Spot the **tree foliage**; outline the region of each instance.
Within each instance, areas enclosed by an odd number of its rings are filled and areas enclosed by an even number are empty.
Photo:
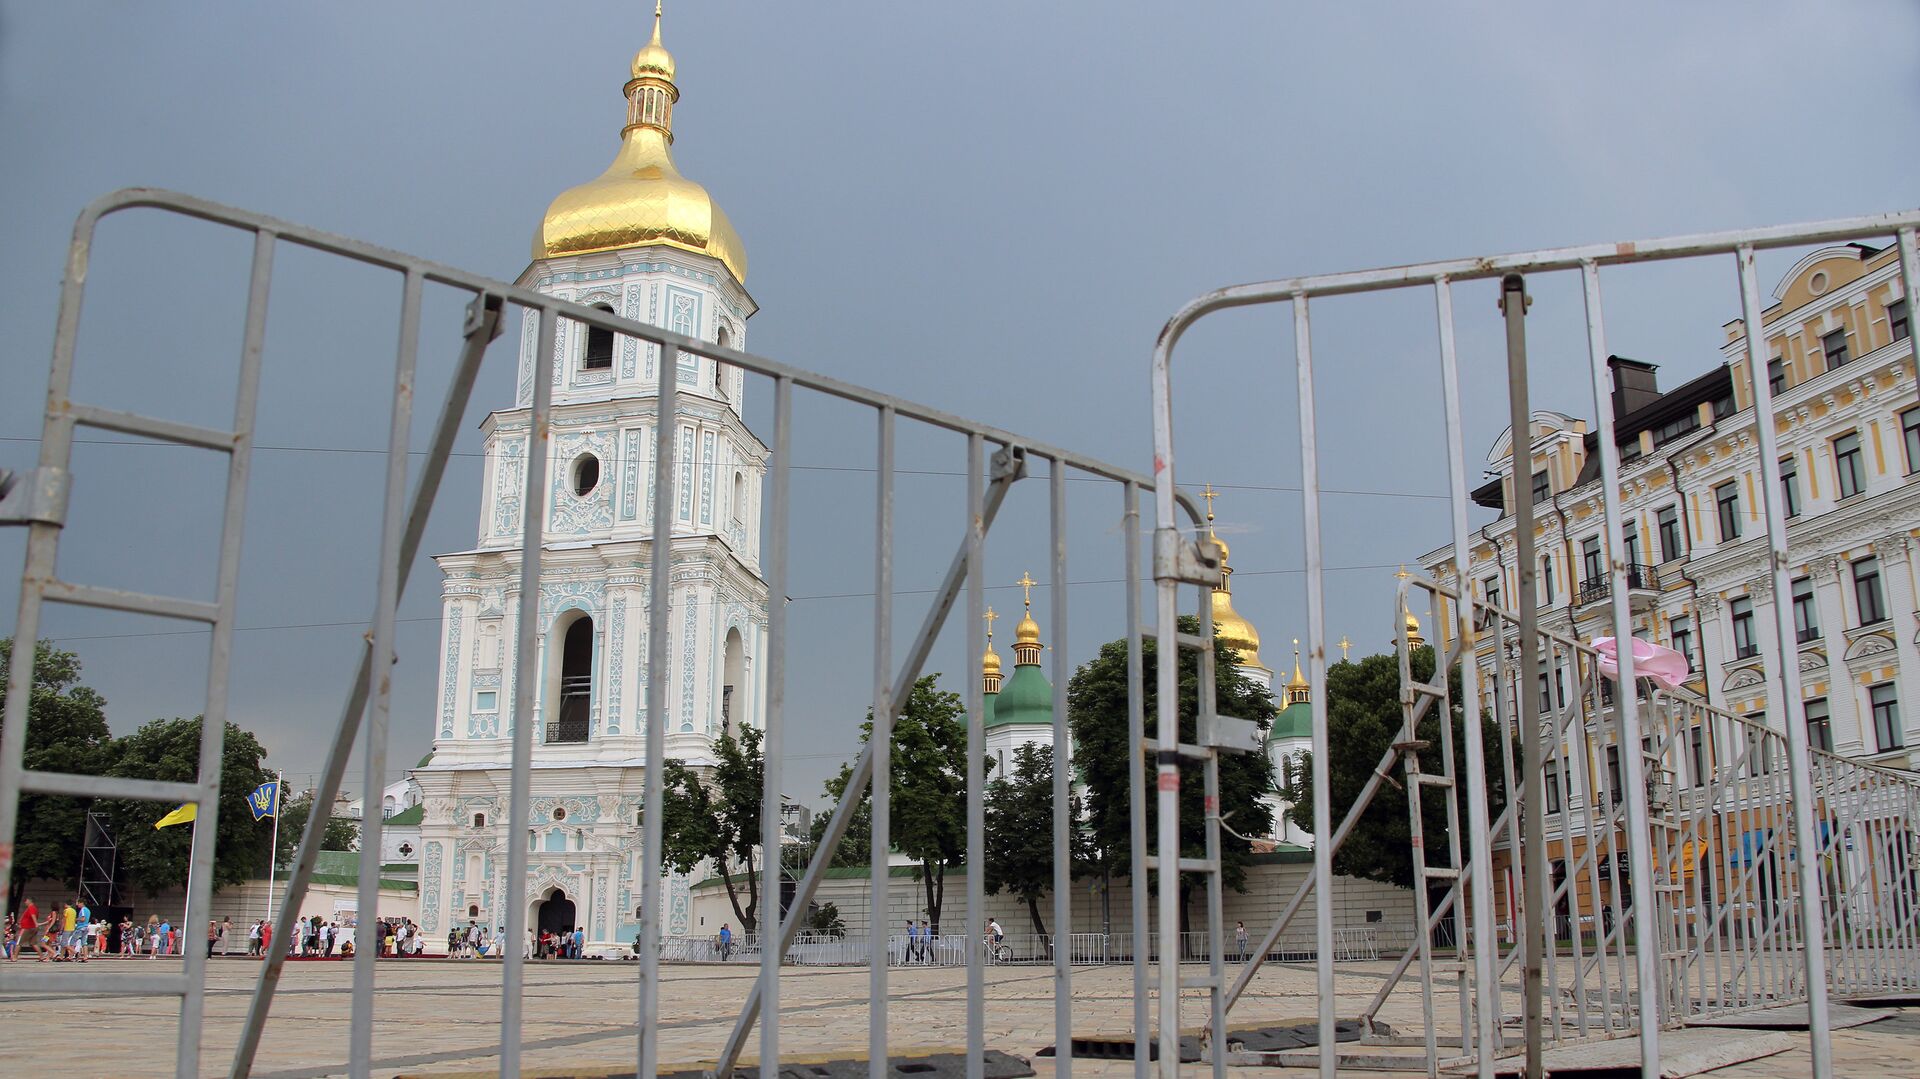
[[[217,836],[214,887],[230,886],[252,879],[266,869],[271,838],[270,822],[253,820],[244,796],[272,776],[261,766],[266,751],[251,733],[228,721],[224,733],[221,790],[216,817]],[[111,822],[122,882],[149,894],[186,883],[193,827],[183,825],[157,830],[152,825],[175,806],[143,801],[114,800],[98,803]],[[176,782],[197,781],[201,717],[154,720],[118,741],[108,775]],[[205,816],[195,825],[206,827]]]
[[[853,808],[848,828],[839,844],[834,848],[829,863],[833,867],[846,868],[870,865],[871,837],[871,795],[863,791],[863,797]],[[830,805],[837,806],[852,776],[852,766],[844,763],[838,774],[828,779],[824,786],[825,796]],[[815,814],[811,825],[810,836],[811,845],[817,850],[830,823],[830,811]]]
[[[1096,656],[1076,671],[1068,687],[1069,722],[1074,740],[1074,758],[1087,789],[1091,854],[1102,871],[1118,876],[1130,872],[1130,837],[1127,642],[1123,639],[1104,644]],[[1234,830],[1250,836],[1270,833],[1273,812],[1259,797],[1272,788],[1271,767],[1264,753],[1222,753],[1219,762],[1221,810]],[[1239,671],[1237,651],[1215,639],[1216,705],[1218,713],[1252,721],[1265,732],[1277,713],[1269,693]],[[1203,776],[1199,767],[1183,768],[1179,807],[1182,857],[1203,857],[1205,832]],[[1198,657],[1193,650],[1180,649],[1178,668],[1180,742],[1192,744],[1197,737]],[[1143,638],[1141,694],[1147,738],[1157,738],[1157,640]],[[1237,891],[1244,890],[1250,844],[1222,831],[1223,881]],[[1157,826],[1154,761],[1150,757],[1139,780],[1149,792],[1146,808],[1149,836]],[[1191,874],[1181,877],[1183,921],[1191,891],[1201,878]],[[1182,616],[1179,631],[1198,634],[1198,618]]]
[[[34,678],[29,706],[24,765],[29,770],[98,775],[111,763],[113,747],[104,712],[106,700],[79,681],[81,665],[77,655],[37,642],[34,655]],[[29,793],[21,795],[8,907],[17,910],[25,884],[32,879],[57,879],[75,887],[86,826],[86,803],[70,797]],[[13,640],[0,638],[0,672],[11,662]],[[5,704],[4,674],[0,674],[0,708]]]
[[[986,861],[984,887],[990,895],[1006,892],[1025,902],[1036,934],[1045,936],[1047,931],[1038,902],[1051,891],[1057,857],[1053,842],[1054,806],[1052,748],[1028,743],[1017,746],[1008,773],[990,781],[985,793]],[[1089,853],[1081,796],[1071,795],[1068,815],[1071,868],[1074,876],[1085,871]]]
[[[815,935],[843,938],[846,934],[846,928],[842,915],[835,903],[811,903],[806,924],[806,931]]]
[[[313,808],[314,791],[308,790],[292,798],[286,798],[283,791],[278,830],[277,865],[284,867],[290,867]],[[357,822],[332,815],[328,820],[322,837],[321,850],[349,851],[358,849],[359,831]]]
[[[1331,666],[1327,672],[1328,759],[1331,809],[1336,820],[1343,818],[1402,729],[1401,683],[1397,656],[1383,653]],[[1333,857],[1333,867],[1337,873],[1412,887],[1414,878],[1407,794],[1401,781],[1402,767],[1397,760],[1392,767],[1393,783],[1383,784]],[[1501,812],[1506,802],[1503,774],[1498,762],[1499,732],[1492,719],[1481,716],[1491,820]],[[1424,842],[1428,850],[1446,851],[1449,835],[1443,788],[1427,787],[1422,796]],[[1304,755],[1295,774],[1294,799],[1288,818],[1324,841],[1314,819],[1311,753]],[[1442,732],[1437,708],[1429,708],[1416,730],[1422,771],[1436,775],[1443,771]],[[1465,791],[1465,732],[1458,671],[1450,672],[1455,773]],[[1410,669],[1415,680],[1431,681],[1436,664],[1432,647],[1422,647],[1410,654]],[[1463,852],[1474,837],[1462,834]]]
[[[759,897],[758,870],[754,857],[760,842],[764,768],[760,730],[745,726],[737,739],[725,732],[715,741],[716,764],[707,780],[676,760],[665,761],[662,794],[663,861],[679,872],[688,873],[703,861],[711,861],[724,882],[730,902],[744,932],[755,933]]]
[[[939,689],[937,672],[918,679],[893,730],[890,781],[891,845],[919,863],[915,876],[921,886],[930,929],[939,932],[946,871],[963,863],[965,857],[967,728],[963,702],[959,695]],[[871,789],[864,790],[847,833],[833,855],[832,865],[870,864]],[[853,773],[849,765],[826,784],[826,794],[837,803]],[[813,826],[816,840],[823,834],[829,814],[822,814]],[[873,719],[870,712],[861,737],[863,746],[871,740]]]

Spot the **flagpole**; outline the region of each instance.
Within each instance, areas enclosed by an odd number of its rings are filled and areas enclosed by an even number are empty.
[[[277,834],[283,789],[284,771],[277,771],[273,797],[273,825],[270,849],[270,868],[267,880],[266,923],[272,925],[275,878],[277,867]]]

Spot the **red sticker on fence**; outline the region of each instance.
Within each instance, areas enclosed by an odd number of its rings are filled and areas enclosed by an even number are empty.
[[[1217,815],[1218,811],[1218,799],[1213,797],[1207,797],[1205,800],[1205,812],[1209,815]]]
[[[1161,773],[1158,778],[1158,791],[1179,791],[1180,779],[1177,773]]]

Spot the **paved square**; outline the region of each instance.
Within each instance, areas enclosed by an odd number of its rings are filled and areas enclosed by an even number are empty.
[[[380,968],[374,1035],[375,1074],[459,1072],[497,1068],[500,967],[492,962],[384,961]],[[177,1011],[166,999],[104,996],[73,998],[8,996],[0,1007],[0,1060],[31,1063],[33,1079],[170,1075]],[[530,963],[525,986],[524,1059],[529,1074],[569,1067],[632,1067],[637,969],[632,963]],[[289,963],[255,1068],[257,1079],[319,1079],[344,1073],[351,973],[347,963]],[[752,966],[663,966],[660,1062],[676,1066],[712,1060],[757,972]],[[782,1053],[859,1055],[868,1027],[865,968],[790,968],[783,974]],[[962,969],[895,970],[888,1023],[895,1053],[956,1048],[965,1045],[965,973]],[[986,1044],[1026,1058],[1052,1042],[1052,977],[1046,967],[989,968]],[[1834,1034],[1838,1074],[1920,1077],[1920,1054],[1913,1051],[1920,1015],[1910,1014]],[[210,966],[202,1074],[222,1076],[229,1064],[258,967],[250,961],[224,960]],[[1073,990],[1076,1032],[1130,1033],[1132,972],[1126,967],[1076,969]],[[1314,1012],[1312,967],[1287,965],[1263,969],[1235,1016],[1233,1026],[1309,1019]],[[1391,965],[1360,962],[1339,967],[1339,1014],[1358,1013]],[[1714,1073],[1739,1079],[1808,1073],[1804,1049]],[[1390,999],[1381,1015],[1403,1033],[1419,1032],[1418,992],[1405,988]],[[1075,1070],[1090,1075],[1130,1075],[1128,1062],[1077,1061]],[[1434,1002],[1444,1034],[1457,1024],[1457,1000],[1442,990]],[[1186,1025],[1202,1022],[1203,998],[1195,993],[1186,1002]],[[145,961],[111,961],[108,966],[146,970]],[[1046,1059],[1036,1058],[1036,1071],[1051,1074]],[[1262,1073],[1305,1074],[1291,1069],[1261,1069]]]

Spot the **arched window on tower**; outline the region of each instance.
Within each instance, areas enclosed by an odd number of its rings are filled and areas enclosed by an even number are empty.
[[[559,675],[552,720],[548,725],[546,741],[550,743],[578,743],[587,741],[588,735],[593,683],[594,622],[590,616],[581,615],[565,626],[560,653]]]
[[[738,629],[730,629],[726,636],[723,655],[722,685],[720,707],[720,725],[723,732],[738,738],[740,711],[735,702],[736,688],[744,684],[744,659],[742,638]]]
[[[746,494],[743,472],[736,471],[733,479],[732,490],[732,498],[730,510],[732,522],[737,525],[744,523]]]
[[[584,370],[599,370],[610,369],[613,363],[614,335],[611,331],[597,326],[587,326],[586,337],[582,366]],[[610,315],[614,313],[612,308],[605,304],[597,304],[592,307]]]
[[[714,362],[713,389],[715,396],[725,397],[725,385],[726,365],[716,358]],[[717,331],[717,343],[723,348],[730,348],[732,343],[729,329],[723,324]]]

